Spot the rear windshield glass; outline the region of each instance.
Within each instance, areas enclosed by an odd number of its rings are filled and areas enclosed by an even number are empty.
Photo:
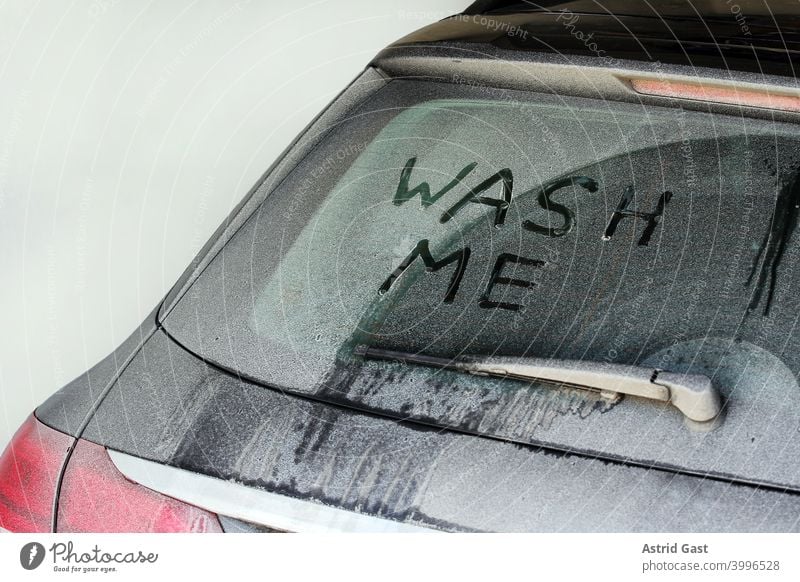
[[[460,376],[454,383],[444,371],[365,361],[352,353],[359,344],[452,358],[467,355],[531,356],[652,365],[677,372],[704,368],[712,376],[723,354],[749,353],[751,370],[786,366],[790,383],[800,370],[794,335],[800,307],[797,224],[800,195],[798,131],[795,125],[675,109],[439,83],[394,80],[325,137],[265,200],[182,298],[164,324],[180,343],[211,361],[278,388],[429,419],[487,414],[488,403],[515,397],[512,389],[496,395],[497,381]],[[598,404],[581,400],[568,409],[580,415]]]

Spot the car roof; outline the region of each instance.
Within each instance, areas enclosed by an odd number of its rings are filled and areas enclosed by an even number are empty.
[[[665,18],[695,18],[712,19],[716,17],[725,18],[741,13],[751,17],[762,16],[772,18],[783,16],[797,16],[800,12],[800,4],[794,0],[738,0],[734,1],[720,0],[645,0],[641,1],[621,0],[538,0],[476,0],[465,10],[464,14],[516,13],[523,12],[560,12],[566,10],[578,14],[595,14]]]
[[[430,25],[397,41],[380,56],[384,57],[401,47],[468,45],[493,59],[517,59],[512,54],[545,53],[560,56],[581,55],[591,57],[601,54],[610,58],[769,75],[796,79],[800,60],[800,2],[781,0],[769,3],[747,0],[732,2],[725,0],[669,0],[665,2],[633,2],[617,0],[579,0],[568,2],[520,2],[478,0],[463,13]]]

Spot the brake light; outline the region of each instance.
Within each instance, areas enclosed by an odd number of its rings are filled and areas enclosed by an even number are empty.
[[[104,447],[81,439],[76,439],[46,426],[31,415],[18,430],[0,458],[0,528],[14,532],[43,533],[52,532],[53,515],[59,475],[70,448],[74,446],[62,482],[58,505],[57,532],[223,532],[215,514],[158,493],[128,480],[117,470]]]
[[[117,470],[104,447],[85,440],[79,440],[67,466],[60,493],[57,526],[57,532],[223,532],[215,514],[166,496],[130,481]]]
[[[696,100],[700,101],[753,107],[794,112],[800,112],[800,95],[796,92],[791,92],[777,88],[769,90],[738,86],[729,86],[689,82],[665,79],[635,79],[630,79],[631,87],[640,94]]]
[[[13,532],[44,533],[52,531],[52,520],[58,477],[63,462],[74,439],[41,423],[31,414],[18,430],[0,458],[0,527]]]

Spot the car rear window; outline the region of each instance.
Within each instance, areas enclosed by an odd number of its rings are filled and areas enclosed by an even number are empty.
[[[800,302],[796,228],[800,202],[798,128],[793,124],[626,103],[501,90],[458,84],[392,81],[328,135],[266,199],[185,294],[164,324],[175,339],[210,361],[277,388],[435,424],[525,440],[611,410],[611,405],[584,391],[465,376],[442,370],[363,360],[352,353],[360,344],[449,358],[467,355],[527,356],[652,365],[666,370],[699,372],[712,376],[727,399],[750,391],[757,404],[767,383],[781,394],[796,391],[800,360],[795,338]],[[680,414],[643,408],[641,424],[680,423]],[[763,402],[768,411],[783,410],[792,424],[798,413],[782,398],[779,404]]]

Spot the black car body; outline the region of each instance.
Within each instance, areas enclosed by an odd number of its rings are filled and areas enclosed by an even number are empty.
[[[794,236],[800,202],[800,90],[797,86],[800,16],[795,2],[672,1],[661,2],[477,2],[463,14],[438,22],[391,45],[313,122],[245,197],[154,312],[118,350],[40,405],[27,430],[53,442],[46,471],[20,470],[22,455],[4,454],[0,526],[12,530],[97,531],[317,531],[795,531],[800,529],[800,357],[796,348],[798,239]],[[574,385],[476,376],[399,361],[363,359],[363,345],[447,359],[479,355],[562,359],[707,375],[720,395],[723,410],[713,422],[694,424],[668,403],[630,396],[612,399]],[[10,491],[37,489],[46,501],[35,517]],[[138,491],[132,481],[147,489],[148,502],[138,507]]]

